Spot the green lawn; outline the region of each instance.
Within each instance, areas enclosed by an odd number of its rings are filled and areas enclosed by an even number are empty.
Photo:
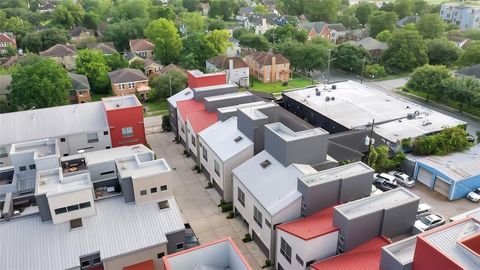
[[[100,101],[102,98],[111,96],[113,95],[107,94],[97,94],[91,93],[91,101]]]
[[[294,78],[290,80],[286,86],[282,86],[282,82],[267,83],[263,83],[254,78],[251,78],[251,82],[254,84],[251,86],[251,90],[256,91],[268,93],[272,94],[276,93],[280,93],[283,91],[291,89],[300,88],[312,85],[312,80],[301,77],[295,77],[294,75]]]
[[[146,115],[151,116],[161,115],[169,113],[168,112],[168,105],[166,100],[161,100],[159,101],[147,101],[146,105],[148,108]]]

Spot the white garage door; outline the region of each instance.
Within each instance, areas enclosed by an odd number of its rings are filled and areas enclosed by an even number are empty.
[[[443,195],[447,197],[448,197],[450,189],[450,184],[444,180],[439,177],[436,177],[435,180],[434,190]]]
[[[418,181],[430,187],[432,186],[433,178],[433,174],[430,172],[426,170],[421,167],[419,167],[417,178],[417,182]]]

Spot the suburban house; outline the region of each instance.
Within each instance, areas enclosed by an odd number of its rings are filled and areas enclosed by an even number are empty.
[[[155,47],[153,43],[146,39],[134,39],[136,40],[131,40],[129,41],[130,51],[143,58],[149,58],[153,57],[153,51]]]
[[[76,26],[70,33],[71,40],[75,42],[77,42],[85,38],[90,37],[94,37],[95,35],[95,31],[92,29],[88,29],[84,27],[80,26]]]
[[[186,73],[186,71],[182,68],[174,64],[170,64],[168,65],[163,67],[159,69],[159,74],[164,74],[170,71],[174,71]]]
[[[245,60],[250,70],[250,75],[256,77],[260,82],[267,83],[279,81],[284,82],[288,82],[291,76],[290,63],[288,59],[281,54],[276,54],[269,52],[255,52],[251,54],[246,56]]]
[[[275,20],[277,16],[278,15],[272,14],[253,14],[248,16],[247,16],[243,22],[243,26],[247,29],[251,29],[255,34],[263,35],[268,30],[276,27],[276,24]]]
[[[444,21],[450,23],[455,24],[459,26],[460,30],[475,29],[480,29],[480,7],[476,6],[469,6],[465,4],[459,3],[442,3],[440,11],[440,15]]]
[[[150,78],[159,74],[160,74],[160,71],[163,67],[159,62],[154,60],[151,58],[146,58],[144,61],[144,65],[145,75]]]
[[[464,68],[456,71],[454,74],[455,76],[460,77],[466,77],[475,79],[480,80],[480,64],[476,64],[478,65],[473,65],[469,67]]]
[[[44,51],[40,52],[40,56],[50,58],[54,60],[68,70],[72,70],[76,67],[76,63],[75,61],[77,54],[75,45],[71,45],[69,44],[65,45],[61,44],[57,44]]]
[[[334,43],[340,43],[346,40],[347,33],[347,29],[345,27],[342,23],[336,23],[332,24],[327,24],[327,26],[330,31],[330,40]]]
[[[141,57],[135,53],[131,51],[128,51],[123,54],[125,59],[128,61],[129,65],[133,63],[135,61],[142,61],[143,63],[144,58]]]
[[[16,39],[14,34],[10,32],[3,32],[1,33],[0,34],[0,55],[3,54],[7,53],[7,48],[10,47],[17,49]]]
[[[73,103],[81,103],[90,102],[91,100],[90,91],[90,87],[88,79],[85,75],[73,73],[69,72],[68,75],[70,77],[72,84],[72,90],[68,92],[70,102]]]
[[[318,36],[326,39],[331,40],[331,33],[326,23],[322,22],[302,22],[298,24],[298,28],[307,31],[307,39],[310,40]]]
[[[190,249],[166,256],[163,259],[165,270],[199,270],[207,267],[215,269],[244,270],[252,270],[244,257],[231,238],[226,238],[215,241]]]
[[[222,71],[226,71],[228,83],[235,83],[240,86],[245,87],[249,87],[249,66],[239,56],[229,57],[221,55],[216,56],[210,59],[206,60],[206,66],[207,70],[214,72]]]
[[[98,50],[102,51],[104,55],[112,55],[118,53],[114,46],[113,42],[103,42],[99,43],[91,43],[87,44],[87,48],[90,49]]]
[[[46,1],[48,2],[39,3],[37,10],[37,12],[42,13],[50,13],[54,10],[56,5],[51,2],[50,2]]]
[[[373,58],[377,58],[381,57],[382,53],[388,48],[388,44],[384,42],[381,42],[371,37],[367,37],[356,41],[350,41],[349,43],[356,46],[364,48],[370,55]]]
[[[238,12],[238,16],[245,17],[250,16],[248,15],[253,15],[254,13],[254,7],[252,6],[248,6],[246,7],[240,7]]]
[[[139,94],[142,99],[145,100],[148,98],[148,92],[150,91],[150,87],[148,85],[148,79],[142,71],[137,69],[127,68],[117,70],[107,73],[110,79],[111,85],[112,90],[115,95],[120,96],[132,94]]]
[[[445,156],[433,156],[419,157],[415,162],[414,178],[428,187],[436,191],[450,200],[454,200],[463,198],[471,191],[480,186],[480,164],[479,160],[480,150],[480,143],[467,150],[459,153],[455,153]]]
[[[472,42],[471,40],[465,37],[463,37],[461,33],[457,32],[448,32],[447,35],[447,39],[452,42],[459,48],[463,49],[467,46]]]
[[[408,24],[417,24],[420,19],[420,17],[418,16],[407,16],[397,21],[396,26],[400,28],[401,28]]]
[[[241,48],[238,40],[232,37],[231,36],[228,40],[231,44],[226,50],[226,56],[231,57],[237,56],[240,55],[241,51]]]

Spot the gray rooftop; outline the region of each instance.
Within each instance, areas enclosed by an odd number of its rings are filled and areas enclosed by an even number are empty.
[[[402,240],[383,247],[383,251],[388,253],[398,261],[405,265],[406,264],[411,263],[413,260],[416,244],[417,240],[417,236],[413,236]]]
[[[268,124],[264,126],[272,131],[272,132],[276,134],[281,138],[286,141],[302,140],[302,139],[310,137],[324,134],[328,134],[329,133],[321,128],[318,128],[310,129],[299,131],[294,131],[289,128],[283,124],[279,122]]]
[[[152,161],[153,157],[153,152],[143,144],[137,144],[139,145],[117,147],[113,148],[96,151],[88,152],[81,154],[73,155],[65,157],[61,157],[61,161],[71,160],[83,157],[89,165],[93,164],[106,162],[124,158],[130,157],[136,154],[140,154],[149,153]]]
[[[73,90],[90,90],[90,87],[88,79],[85,75],[73,73],[69,72],[68,75],[70,78],[72,82]]]
[[[61,168],[52,169],[41,171],[37,171],[35,193],[35,195],[44,194],[48,196],[78,191],[79,190],[92,188],[92,184],[88,173],[80,174],[64,177],[62,173]]]
[[[161,159],[153,160],[150,153],[145,153],[141,154],[136,154],[128,158],[118,159],[116,162],[119,174],[123,178],[132,177],[132,179],[139,177],[143,177],[156,175],[171,172],[170,168],[165,159]]]
[[[377,195],[371,196],[347,203],[340,205],[335,207],[335,210],[342,214],[349,219],[357,218],[358,217],[381,210],[395,207],[412,201],[419,200],[417,196],[403,188],[398,188],[393,190],[382,193]]]
[[[472,77],[480,80],[480,64],[478,64],[458,70],[457,69],[456,73],[461,75],[466,76]]]
[[[184,89],[173,95],[167,99],[168,103],[174,108],[178,107],[176,103],[179,101],[188,100],[193,98],[193,92],[191,88],[188,87]]]
[[[325,170],[320,171],[314,174],[299,177],[299,180],[303,181],[309,186],[313,186],[318,184],[345,178],[369,172],[375,171],[367,165],[362,162],[356,162]]]
[[[230,93],[219,95],[204,97],[205,101],[208,102],[223,100],[225,100],[235,98],[243,97],[254,96],[250,93],[245,91],[243,92],[238,92]],[[195,90],[199,89],[200,88],[196,88]]]
[[[53,155],[59,155],[58,150],[56,143],[56,141],[52,139],[45,139],[41,140],[12,144],[10,151],[11,155],[12,154],[23,152],[35,152],[36,157],[41,157]]]
[[[79,257],[85,255],[100,251],[102,259],[107,259],[167,242],[166,234],[183,230],[184,226],[181,214],[173,197],[169,199],[170,208],[161,210],[156,202],[141,205],[125,204],[122,196],[95,202],[95,206],[97,215],[83,219],[83,228],[70,230],[68,222],[56,225],[49,223],[42,223],[39,216],[28,217],[0,224],[0,238],[3,242],[0,246],[0,269],[26,269],[46,270],[79,268]]]
[[[118,96],[114,97],[102,98],[102,101],[104,105],[106,110],[122,109],[125,108],[142,106],[138,99],[135,95],[127,95],[123,96]]]
[[[137,69],[127,68],[123,68],[125,69],[121,69],[109,72],[108,75],[112,84],[126,83],[131,82],[144,82],[142,81],[148,82],[148,79],[142,71]]]
[[[388,44],[384,42],[381,42],[371,37],[367,37],[357,41],[351,41],[350,43],[354,45],[363,47],[364,49],[368,51],[375,50],[385,50],[388,48]]]

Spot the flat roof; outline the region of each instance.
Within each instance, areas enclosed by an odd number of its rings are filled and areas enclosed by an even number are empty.
[[[245,97],[252,96],[252,94],[248,92],[244,91],[245,92],[238,92],[230,93],[219,95],[212,96],[206,97],[204,98],[206,102],[210,102],[215,101],[228,99],[241,97]]]
[[[242,108],[249,107],[266,104],[266,102],[264,101],[254,101],[256,102],[245,103],[237,105],[230,106],[217,108],[217,111],[221,113],[234,112]]]
[[[220,121],[207,128],[198,134],[214,153],[223,161],[227,160],[239,153],[245,149],[253,145],[253,142],[246,136],[242,132],[237,129],[237,117],[233,116],[223,122]]]
[[[417,238],[417,236],[413,236],[403,240],[393,243],[382,248],[397,260],[403,264],[407,264],[413,261],[414,254],[416,246]]]
[[[364,198],[340,205],[335,207],[335,210],[339,212],[349,219],[357,218],[357,217],[366,215],[366,214],[389,208],[398,206],[412,201],[421,199],[409,191],[401,187],[394,189],[377,195]]]
[[[231,238],[230,237],[209,243],[163,257],[166,270],[198,270],[202,269],[207,270],[223,269],[238,270],[251,270],[251,268]]]
[[[193,99],[193,92],[191,88],[188,87],[168,98],[166,99],[173,108],[177,108],[177,102],[180,101],[186,100]]]
[[[320,171],[319,171],[314,174],[299,177],[299,179],[309,186],[312,186],[331,181],[347,178],[353,176],[370,172],[374,172],[374,170],[370,167],[361,161],[352,163],[336,167]],[[372,180],[373,183],[373,177]]]
[[[208,73],[204,73],[201,71],[197,69],[195,70],[190,70],[186,72],[190,73],[192,76],[197,77],[201,77],[212,76],[223,75],[226,73],[224,72]]]
[[[404,138],[413,138],[424,134],[428,134],[442,130],[445,127],[451,127],[466,124],[465,122],[437,112],[412,102],[353,81],[346,81],[327,85],[321,84],[317,86],[283,92],[283,95],[295,100],[331,119],[345,127],[350,129],[361,128],[370,125],[373,119],[375,120],[375,132],[393,143]],[[415,118],[411,119],[406,118],[408,114],[415,115]],[[331,89],[332,85],[336,85],[336,89]],[[317,90],[321,95],[315,94]]]
[[[128,158],[120,159],[117,160],[116,163],[121,178],[131,177],[134,179],[138,177],[142,177],[156,175],[163,173],[171,172],[170,168],[165,159],[149,160],[141,161],[141,154],[137,154]]]
[[[48,138],[55,138],[73,134],[77,134],[100,131],[101,130],[108,131],[109,127],[102,102],[90,102],[85,103],[31,110],[0,114],[0,145],[5,145]]]
[[[88,173],[80,174],[69,176],[64,177],[60,167],[52,169],[41,171],[37,171],[35,193],[36,195],[41,194],[45,194],[48,196],[66,193],[75,191],[83,189],[91,188],[92,184]]]
[[[277,228],[288,233],[300,238],[304,240],[309,240],[320,236],[325,235],[338,230],[338,228],[333,225],[333,207],[330,207],[319,211],[310,216],[286,223],[281,224],[277,226]]]
[[[206,86],[202,87],[193,88],[193,91],[196,92],[208,91],[213,90],[226,88],[237,87],[239,87],[235,84],[228,83],[226,84],[222,84],[210,86]]]
[[[302,170],[298,168],[293,164],[285,167],[265,150],[264,150],[240,165],[233,170],[233,173],[238,179],[259,202],[266,211],[273,215],[296,200],[301,197],[301,193],[297,189],[297,178],[305,174]],[[265,168],[260,165],[264,162],[269,163]]]
[[[448,177],[453,181],[457,181],[480,175],[480,144],[477,144],[470,149],[463,152],[455,153],[449,155],[443,156],[429,156],[420,158],[416,160],[419,163],[424,164],[435,169]]]
[[[57,155],[59,154],[57,150],[56,144],[56,140],[52,139],[42,139],[44,140],[39,140],[27,142],[12,144],[10,151],[11,154],[23,152],[35,152],[35,157],[41,157],[53,155]]]
[[[179,101],[177,103],[177,108],[178,110],[181,114],[183,121],[186,121],[188,113],[198,111],[205,110],[205,107],[204,102],[193,99],[187,99],[189,100],[185,100]]]
[[[324,135],[329,134],[328,132],[321,128],[316,128],[299,131],[294,131],[289,128],[282,123],[278,122],[277,122],[265,125],[266,129],[267,128],[276,134],[281,138],[286,141],[291,141],[298,140],[319,135]]]
[[[148,148],[142,144],[137,144],[137,145],[117,147],[113,148],[90,152],[86,152],[82,154],[78,154],[60,158],[60,161],[65,161],[80,158],[85,158],[87,165],[106,162],[128,157],[137,154],[146,153],[150,153],[153,160],[153,151]]]
[[[279,105],[275,103],[271,102],[272,103],[266,103],[255,106],[252,106],[240,108],[237,109],[246,115],[250,118],[255,120],[256,119],[260,119],[267,118],[269,117],[259,111],[259,109],[275,107],[279,107]]]
[[[157,203],[149,203],[140,205],[132,204],[125,204],[123,197],[116,197],[94,202],[97,215],[82,219],[83,227],[71,231],[68,222],[55,225],[51,223],[43,223],[38,215],[0,224],[0,238],[2,242],[0,249],[1,258],[0,263],[0,269],[37,269],[42,270],[79,268],[80,261],[78,257],[99,251],[103,260],[167,242],[166,234],[184,230],[184,223],[174,197],[168,199],[170,208],[160,210]]]
[[[124,96],[118,96],[112,97],[102,98],[102,101],[107,111],[110,110],[120,109],[134,107],[142,106],[142,105],[139,101],[135,95],[126,95]]]

